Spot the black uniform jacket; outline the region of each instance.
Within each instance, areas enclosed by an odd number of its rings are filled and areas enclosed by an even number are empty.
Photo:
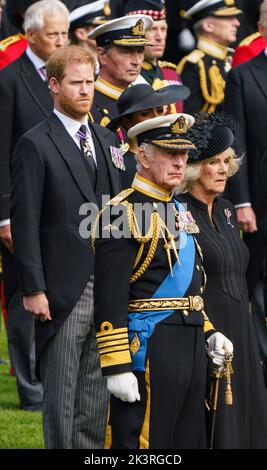
[[[127,228],[131,219],[130,214],[122,204],[114,205],[115,213],[111,211],[110,219],[105,217],[105,212],[100,220],[98,238],[95,239],[96,257],[95,280],[95,319],[96,329],[100,351],[101,363],[103,374],[108,375],[132,370],[130,357],[127,325],[128,321],[128,302],[135,299],[150,299],[166,277],[170,272],[170,267],[164,246],[165,240],[160,238],[149,265],[145,265],[141,276],[133,278],[145,261],[151,249],[151,240],[144,245],[144,251],[135,267],[140,245],[128,228],[127,236],[118,237],[118,228],[121,228],[122,220]],[[142,219],[142,234],[148,233],[151,213],[156,206],[158,211],[162,214],[161,209],[166,210],[166,202],[136,190],[127,197],[127,189],[123,194],[127,205],[138,204],[134,206],[138,211],[141,204],[145,204],[148,210],[145,224],[143,218],[135,217],[140,228]],[[203,326],[204,322],[203,315],[199,312],[194,311],[190,312],[179,310],[165,319],[163,323]],[[201,257],[196,249],[192,279],[184,296],[193,295],[201,295],[204,280],[204,276],[201,267]],[[171,253],[172,265],[177,260]],[[119,200],[123,199],[122,195],[118,195]],[[173,212],[173,207],[168,208]],[[205,331],[212,329],[208,327]]]
[[[177,70],[182,80],[183,84],[189,87],[191,94],[184,102],[184,112],[191,114],[201,111],[208,112],[221,111],[224,98],[224,90],[227,73],[231,67],[227,53],[227,49],[213,42],[201,37],[198,42],[197,49],[193,50],[189,55],[184,57],[178,65]]]

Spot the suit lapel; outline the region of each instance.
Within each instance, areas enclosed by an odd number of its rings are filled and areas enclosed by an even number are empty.
[[[255,59],[251,61],[250,66],[250,68],[254,78],[265,97],[267,100],[267,57],[266,57],[264,52],[260,53]]]
[[[110,180],[111,188],[111,195],[117,195],[121,190],[120,184],[119,169],[115,168],[111,158],[110,149],[110,134],[106,132],[106,135],[104,135],[104,129],[98,129],[98,127],[93,124],[90,124],[94,137],[98,140],[101,150],[102,148],[103,155],[105,159]]]
[[[41,78],[31,62],[25,52],[21,58],[21,66],[20,75],[23,82],[25,86],[35,102],[40,107],[46,118],[50,115],[53,109],[53,102],[47,85]]]
[[[82,161],[82,159],[78,148],[75,143],[66,130],[63,125],[57,117],[53,114],[49,119],[49,122],[51,130],[49,133],[50,136],[61,155],[67,164],[80,190],[88,201],[92,202],[96,202],[95,196],[90,180],[89,176]]]

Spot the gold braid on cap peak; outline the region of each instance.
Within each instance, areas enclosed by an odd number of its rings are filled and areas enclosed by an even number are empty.
[[[208,73],[211,85],[211,93],[209,94],[207,83],[207,77],[204,63],[203,59],[198,62],[199,69],[200,81],[200,86],[205,103],[200,111],[209,112],[214,112],[217,106],[223,102],[224,98],[225,81],[222,76],[219,69],[215,61],[210,68]]]

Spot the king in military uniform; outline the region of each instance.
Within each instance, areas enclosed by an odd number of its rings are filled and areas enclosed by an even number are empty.
[[[166,43],[167,33],[168,27],[166,19],[166,12],[163,0],[130,0],[126,3],[124,11],[126,15],[141,14],[145,14],[150,16],[153,21],[153,26],[146,33],[146,37],[149,41],[151,45],[145,46],[144,53],[145,60],[142,65],[141,74],[144,79],[156,90],[162,87],[170,85],[181,85],[181,81],[176,72],[176,65],[170,62],[160,60],[164,54]],[[180,100],[171,109],[172,112],[182,112],[183,108],[183,104]]]
[[[153,22],[149,16],[143,15],[135,15],[131,16],[127,16],[112,20],[96,28],[90,33],[88,37],[96,40],[98,58],[100,66],[100,72],[95,84],[95,96],[92,111],[93,120],[103,126],[106,126],[117,114],[117,101],[122,92],[132,83],[136,80],[141,71],[141,67],[144,57],[144,46],[150,42],[145,37],[145,31],[152,26]]]
[[[241,10],[236,7],[235,0],[208,0],[204,2],[201,0],[191,0],[191,5],[189,9],[183,13],[183,17],[189,21],[193,27],[198,40],[196,49],[182,59],[178,65],[177,70],[181,77],[184,84],[190,88],[191,92],[190,96],[184,103],[184,111],[191,113],[202,111],[211,113],[212,112],[221,110],[224,99],[225,82],[227,73],[231,68],[231,57],[229,54],[229,47],[236,39],[237,30],[240,24],[236,16],[240,14]]]
[[[216,333],[205,312],[202,295],[205,287],[205,275],[202,265],[202,253],[194,237],[198,228],[190,213],[172,197],[173,189],[183,180],[188,150],[194,148],[186,133],[195,120],[189,115],[174,114],[166,116],[153,118],[136,125],[128,131],[129,138],[137,138],[139,147],[138,170],[131,187],[110,200],[101,212],[93,230],[93,246],[96,252],[95,273],[95,315],[96,333],[103,375],[107,377],[107,386],[111,393],[110,408],[111,447],[134,449],[143,448],[158,449],[197,448],[202,440],[204,427],[204,402],[206,382],[206,360],[205,339],[208,344],[213,361],[218,367],[222,366],[226,352],[232,352],[232,343],[220,333]]]

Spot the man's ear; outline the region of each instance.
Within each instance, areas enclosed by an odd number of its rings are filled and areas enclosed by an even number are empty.
[[[211,19],[209,18],[205,18],[207,19],[203,19],[202,26],[203,31],[207,33],[212,33],[214,30],[214,26],[215,26]]]
[[[107,62],[106,57],[106,53],[103,47],[97,47],[97,49],[96,49],[99,62],[102,67],[106,65]]]
[[[264,37],[264,29],[262,24],[261,21],[258,21],[257,24],[259,33]]]
[[[35,44],[35,31],[34,31],[30,29],[29,29],[26,34],[26,36],[25,34],[27,40],[30,45]]]
[[[139,148],[138,150],[139,160],[143,168],[148,169],[150,168],[150,162],[148,157],[145,152],[143,148]]]
[[[79,41],[86,41],[88,38],[88,34],[85,28],[80,27],[75,30],[75,35]]]
[[[57,95],[59,92],[60,87],[60,83],[58,81],[55,77],[51,77],[49,81],[49,86],[51,90],[51,92],[55,95]]]

